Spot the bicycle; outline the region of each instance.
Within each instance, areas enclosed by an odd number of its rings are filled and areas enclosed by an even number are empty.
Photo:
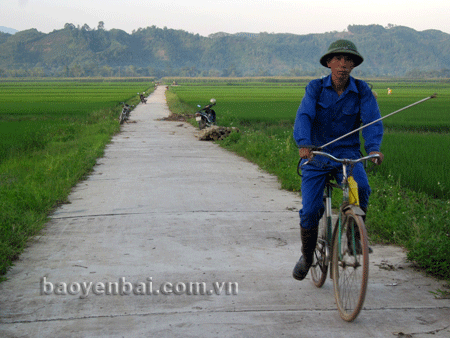
[[[363,218],[365,213],[359,206],[358,190],[357,185],[352,176],[348,174],[348,167],[352,167],[357,163],[381,157],[377,154],[371,155],[354,160],[350,159],[339,159],[327,153],[319,151],[312,151],[312,156],[321,155],[342,164],[343,168],[343,179],[340,185],[332,182],[330,176],[327,180],[324,192],[324,213],[319,223],[319,236],[317,242],[312,265],[310,269],[313,283],[318,288],[322,287],[327,277],[328,267],[330,268],[330,277],[333,281],[335,299],[340,316],[345,321],[352,321],[360,314],[365,298],[369,273],[369,252],[368,237]],[[333,188],[343,189],[343,200],[340,206],[337,220],[333,230],[331,199]],[[299,175],[302,167],[310,162],[312,158],[302,164],[299,161],[298,170]]]

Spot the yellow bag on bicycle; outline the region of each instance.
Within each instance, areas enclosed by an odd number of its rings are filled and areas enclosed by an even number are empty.
[[[359,205],[359,200],[358,187],[357,183],[354,179],[353,176],[349,176],[348,178],[349,190],[349,203],[352,204],[360,206]]]

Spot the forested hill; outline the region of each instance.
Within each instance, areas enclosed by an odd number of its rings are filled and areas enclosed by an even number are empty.
[[[105,30],[101,21],[98,27],[92,29],[86,25],[79,27],[67,23],[63,29],[46,34],[33,29],[19,32],[15,34],[0,33],[0,77],[13,76],[132,76],[138,75],[159,77],[168,75],[189,76],[294,76],[327,74],[327,70],[319,64],[319,59],[331,42],[339,38],[351,39],[365,58],[365,62],[353,72],[359,76],[450,77],[450,35],[436,30],[417,31],[404,26],[350,25],[345,31],[303,35],[258,33],[240,33],[236,34],[218,33],[205,37],[180,30],[154,27],[140,28],[131,34],[117,29]]]

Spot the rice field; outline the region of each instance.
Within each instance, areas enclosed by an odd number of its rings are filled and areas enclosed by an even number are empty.
[[[144,83],[122,82],[87,82],[69,81],[67,82],[0,82],[0,139],[0,163],[7,157],[42,148],[50,141],[66,141],[74,137],[79,125],[94,122],[95,118],[94,112],[101,109],[118,107],[120,102],[127,101],[133,97],[137,97],[137,93],[145,91],[150,85]]]
[[[435,198],[450,199],[450,177],[449,173],[450,155],[450,83],[433,82],[399,83],[369,81],[378,95],[378,103],[383,116],[436,93],[438,98],[430,100],[401,112],[382,121],[386,130],[381,150],[386,156],[385,161],[379,171],[386,176],[392,175],[404,185],[417,191],[424,192]],[[195,109],[197,104],[204,105],[213,97],[217,100],[216,110],[219,125],[232,125],[238,122],[250,125],[257,123],[268,125],[288,125],[287,129],[292,128],[297,110],[303,96],[307,81],[301,80],[297,83],[259,84],[255,83],[249,84],[244,83],[231,85],[210,84],[182,85],[170,88],[182,101]],[[392,95],[387,95],[387,88],[392,88]]]
[[[81,82],[70,81],[66,82],[0,82],[0,119],[2,120],[13,117],[31,116],[35,118],[55,116],[55,117],[62,116],[86,115],[97,109],[117,105],[119,101],[125,101],[148,88],[148,84],[143,83],[123,82]]]

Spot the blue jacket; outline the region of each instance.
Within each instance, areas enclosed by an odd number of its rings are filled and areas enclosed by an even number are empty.
[[[294,126],[294,138],[299,148],[306,146],[314,146],[319,147],[361,126],[380,118],[380,112],[376,99],[367,83],[350,77],[350,82],[344,93],[340,97],[332,87],[331,75],[322,79],[312,80],[306,87],[304,96],[298,109]],[[359,132],[354,133],[324,148],[323,151],[340,158],[360,158],[360,143]],[[381,121],[361,130],[364,141],[364,147],[367,153],[380,150],[383,133],[383,125]]]

